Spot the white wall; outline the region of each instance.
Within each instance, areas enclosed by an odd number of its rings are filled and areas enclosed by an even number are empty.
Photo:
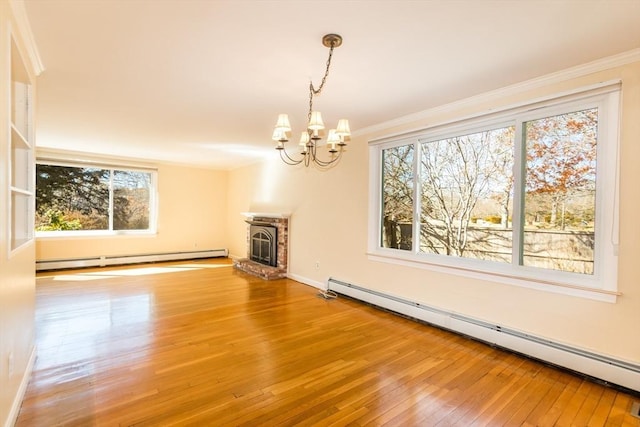
[[[275,152],[272,161],[231,171],[229,178],[229,246],[231,255],[243,255],[246,251],[246,229],[240,212],[250,211],[291,213],[290,273],[310,283],[325,283],[329,276],[365,287],[390,293],[437,307],[636,363],[640,363],[640,340],[635,339],[640,321],[640,264],[637,260],[640,250],[640,227],[636,226],[640,205],[636,184],[640,181],[640,169],[635,164],[640,156],[640,54],[635,51],[633,63],[596,72],[581,72],[574,70],[565,77],[557,75],[539,79],[516,90],[497,91],[500,96],[478,97],[453,109],[443,108],[424,113],[421,119],[395,126],[379,126],[377,131],[355,137],[339,166],[327,172],[283,165]],[[374,138],[424,127],[426,123],[440,122],[614,79],[622,79],[622,99],[619,276],[618,289],[622,294],[614,304],[440,273],[427,270],[371,261],[367,258],[368,184],[368,164],[367,141]],[[320,269],[315,268],[315,262],[320,262]]]

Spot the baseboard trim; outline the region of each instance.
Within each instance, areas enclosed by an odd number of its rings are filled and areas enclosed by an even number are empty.
[[[220,257],[228,257],[228,249],[211,249],[209,250],[158,253],[110,256],[96,256],[83,258],[63,259],[41,260],[36,260],[36,271],[44,271],[62,269],[92,267],[99,267],[142,263],[172,261],[176,261],[196,259]]]
[[[36,357],[36,349],[35,345],[32,349],[28,362],[17,392],[14,398],[13,404],[5,422],[5,427],[13,427],[17,420],[19,413],[32,373]]]
[[[291,273],[287,273],[287,277],[298,282],[320,289],[327,289],[327,284],[322,282],[320,282],[306,278],[306,277]]]

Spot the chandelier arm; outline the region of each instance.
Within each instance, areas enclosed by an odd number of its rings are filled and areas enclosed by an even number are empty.
[[[337,164],[341,157],[336,157],[336,158],[329,162],[316,161],[314,162],[317,168],[321,170],[328,170],[335,166]]]
[[[296,160],[289,156],[289,155],[284,148],[278,151],[280,151],[280,156],[282,161],[288,165],[292,165],[293,166],[298,165],[304,161],[305,159],[303,158]]]
[[[338,161],[341,156],[337,156],[332,159],[333,160],[327,161],[323,161],[318,158],[315,158],[314,161],[318,166],[323,167],[328,167]]]
[[[341,158],[342,154],[342,150],[340,150],[337,154],[333,154],[331,160],[325,161],[317,157],[312,158],[316,164],[322,167],[327,167],[332,165],[338,161]]]
[[[308,147],[309,153],[306,157],[305,162],[305,166],[309,165],[311,161],[315,164],[322,168],[327,168],[337,162],[343,153],[343,147],[341,147],[337,154],[333,153],[331,154],[332,158],[326,161],[319,158],[317,153],[318,148],[316,144],[313,144]]]

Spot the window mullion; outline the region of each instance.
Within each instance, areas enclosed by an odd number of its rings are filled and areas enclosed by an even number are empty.
[[[524,205],[526,166],[526,142],[524,136],[523,120],[517,119],[515,125],[513,176],[514,176],[513,197],[512,234],[512,264],[516,266],[523,265],[524,237]]]
[[[421,169],[420,167],[421,163],[421,145],[419,141],[414,142],[414,162],[413,166],[414,186],[413,197],[414,201],[413,206],[414,210],[413,215],[413,229],[412,242],[413,240],[412,249],[413,253],[420,253],[421,219],[421,179],[420,175]]]
[[[376,238],[376,247],[383,247],[383,228],[384,220],[383,216],[384,212],[384,188],[383,184],[384,172],[384,156],[381,150],[376,152],[377,160],[376,162],[375,181],[380,183],[379,191],[376,194],[377,199],[376,210],[377,225]]]
[[[114,202],[114,170],[112,169],[110,170],[109,189],[109,210],[108,208],[109,216],[108,220],[109,224],[109,231],[113,231]]]

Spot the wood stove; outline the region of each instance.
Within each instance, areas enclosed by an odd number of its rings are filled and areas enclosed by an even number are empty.
[[[280,214],[243,213],[247,220],[247,257],[234,259],[234,268],[259,277],[265,280],[273,280],[286,278],[288,274],[288,255],[289,215]]]
[[[249,258],[253,261],[269,266],[276,267],[277,265],[277,228],[267,224],[250,224],[250,254]]]

